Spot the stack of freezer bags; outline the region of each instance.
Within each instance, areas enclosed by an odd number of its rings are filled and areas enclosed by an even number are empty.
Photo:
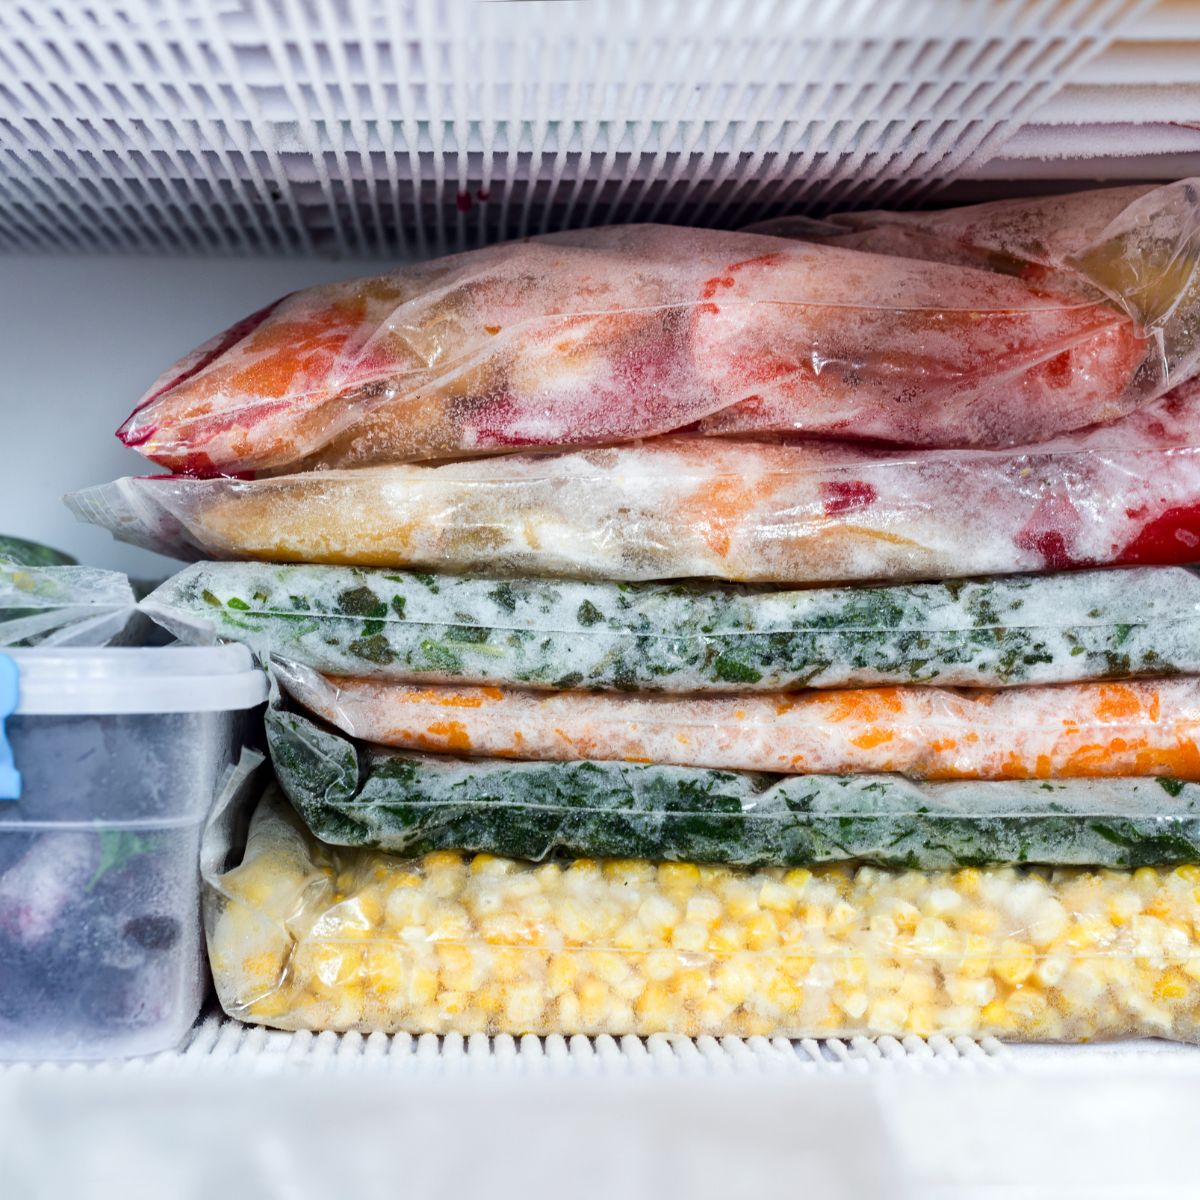
[[[1140,1034],[1200,1037],[1200,792],[1200,583],[1185,565],[1200,557],[1198,197],[1190,182],[901,218],[881,213],[775,236],[640,227],[556,235],[288,297],[196,351],[160,380],[121,434],[180,475],[115,483],[72,498],[77,511],[131,540],[213,560],[187,569],[146,601],[147,611],[183,637],[244,639],[271,660],[281,692],[267,719],[280,795],[263,799],[238,866],[210,872],[209,946],[221,1001],[233,1015],[286,1028],[532,1033],[937,1034],[1073,1039]]]

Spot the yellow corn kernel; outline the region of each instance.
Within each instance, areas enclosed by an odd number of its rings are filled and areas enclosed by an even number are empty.
[[[677,1004],[663,983],[653,982],[646,986],[634,1004],[634,1009],[638,1024],[638,1028],[643,1034],[653,1032],[665,1032],[671,1030],[672,1015],[677,1011]]]
[[[704,925],[690,921],[685,921],[676,927],[671,938],[671,945],[678,950],[688,952],[701,952],[705,950],[708,944],[708,930]]]
[[[638,918],[651,937],[661,942],[668,942],[679,920],[680,915],[678,907],[667,897],[660,895],[650,895],[643,901],[638,910]]]
[[[680,891],[689,892],[695,890],[700,885],[700,874],[699,869],[695,864],[682,862],[676,863],[661,863],[658,868],[658,880],[660,887],[667,891]]]
[[[979,1024],[981,1032],[995,1034],[1004,1034],[1012,1032],[1016,1029],[1016,1022],[1014,1016],[1001,1001],[993,1001],[985,1006],[980,1012]]]
[[[787,870],[783,881],[785,886],[798,894],[803,892],[813,876],[810,870],[803,868]]]
[[[385,943],[371,946],[366,951],[364,963],[365,988],[370,992],[381,994],[399,992],[406,979],[407,967],[403,951],[399,948],[392,948]]]
[[[1191,884],[1200,884],[1200,865],[1196,864],[1186,864],[1175,868],[1173,874]]]
[[[723,911],[720,902],[714,895],[707,893],[701,893],[692,896],[688,899],[685,910],[685,916],[688,921],[698,923],[710,928],[720,920]]]
[[[585,978],[577,988],[577,994],[579,998],[581,1019],[584,1026],[589,1029],[599,1029],[603,1027],[605,1017],[612,1002],[611,992],[603,982],[594,978]]]
[[[901,999],[894,997],[879,997],[870,1004],[867,1014],[867,1024],[870,1029],[880,1034],[901,1034],[908,1016],[909,1006]]]
[[[1152,993],[1155,999],[1162,1001],[1176,1001],[1184,999],[1189,995],[1191,988],[1187,979],[1181,972],[1173,970],[1164,974],[1153,986]]]
[[[1127,890],[1116,893],[1109,898],[1105,906],[1105,911],[1113,925],[1120,927],[1125,925],[1134,915],[1141,911],[1142,903],[1141,897],[1135,892]]]
[[[981,878],[981,871],[977,868],[969,867],[958,870],[952,877],[952,887],[964,897],[974,897],[979,893]]]
[[[779,881],[767,879],[762,885],[759,891],[758,902],[762,908],[774,911],[789,912],[794,909],[798,898],[794,890]]]
[[[958,917],[958,925],[970,934],[986,935],[995,933],[999,927],[1000,919],[996,911],[987,907],[980,906],[969,909]]]
[[[1016,939],[1008,938],[1001,943],[998,954],[992,961],[992,972],[1003,981],[1013,987],[1019,986],[1025,982],[1033,971],[1035,960],[1035,952],[1032,946]]]

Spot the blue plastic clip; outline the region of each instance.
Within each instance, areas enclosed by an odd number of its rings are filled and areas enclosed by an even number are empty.
[[[5,719],[16,711],[19,699],[19,671],[15,662],[8,656],[0,654],[0,800],[18,800],[21,794],[21,775],[15,766],[11,748],[8,742],[4,726]]]

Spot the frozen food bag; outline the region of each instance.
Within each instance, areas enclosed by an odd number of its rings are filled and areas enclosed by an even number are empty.
[[[1200,679],[1047,685],[994,690],[941,688],[926,686],[687,696],[534,691],[488,687],[417,685],[318,674],[298,664],[276,662],[277,678],[295,701],[352,737],[401,749],[535,760],[589,759],[802,774],[898,773],[917,779],[1029,779],[1153,775],[1200,781]]]
[[[754,869],[625,859],[534,863],[494,856],[438,852],[416,858],[325,846],[312,837],[275,792],[255,810],[244,852],[234,867],[207,875],[206,935],[218,996],[227,1013],[242,1020],[287,1029],[437,1033],[837,1037],[913,1034],[1069,1041],[1141,1036],[1196,1040],[1200,1034],[1200,866],[1136,870],[1017,867],[923,871],[840,866]]]
[[[22,538],[4,535],[0,535],[0,562],[31,567],[69,566],[78,565],[76,559],[50,546]]]
[[[713,862],[751,866],[801,866],[850,860],[931,870],[989,863],[1038,863],[1131,867],[1200,862],[1200,786],[1164,777],[917,783],[896,775],[797,776],[605,761],[548,762],[477,760],[399,752],[349,740],[295,713],[275,708],[267,714],[268,745],[278,782],[313,834],[327,844],[368,847],[411,856],[442,850],[495,854],[536,861],[578,857]]]
[[[245,642],[263,656],[278,655],[327,673],[415,682],[496,684],[553,689],[689,692],[839,687],[910,682],[989,686],[1121,677],[1200,674],[1200,578],[1183,568],[1142,568],[868,588],[779,591],[733,585],[641,584],[472,577],[338,566],[203,562],[184,569],[144,600],[140,609],[182,640],[205,643],[217,638]]]
[[[1180,378],[1194,373],[1200,360],[1200,179],[1192,178],[1160,186],[1142,184],[1069,194],[1002,200],[935,211],[905,212],[878,211],[838,214],[817,222],[807,218],[781,218],[751,227],[751,231],[814,241],[823,245],[994,270],[1064,292],[1078,291],[1082,297],[1102,293],[1159,340],[1168,375]]]
[[[1185,378],[1164,354],[1161,337],[1123,290],[1161,272],[1164,249],[1133,236],[1084,248],[1102,264],[1109,290],[978,269],[747,233],[637,225],[566,232],[489,247],[360,279],[292,293],[219,334],[164,372],[118,432],[123,442],[175,472],[200,475],[292,471],[307,466],[354,466],[618,441],[670,432],[707,419],[720,432],[768,428],[915,445],[1016,446],[1125,414]],[[1198,209],[1185,192],[1163,190],[1161,204],[1181,220]],[[1066,212],[1066,228],[1041,228],[1050,245],[1079,249]],[[1141,198],[1129,223],[1157,210],[1155,195]],[[1183,233],[1176,255],[1185,262],[1194,249]]]
[[[676,436],[639,444],[550,455],[515,455],[433,466],[399,466],[313,472],[264,480],[200,479],[166,476],[119,480],[66,498],[77,515],[131,542],[184,558],[251,559],[412,568],[463,573],[584,577],[620,581],[697,577],[792,584],[903,581],[1097,566],[1186,564],[1200,559],[1200,384],[1194,381],[1117,423],[1007,451],[890,451],[822,440],[793,443]]]
[[[31,560],[42,562],[58,552],[36,553],[22,552],[20,560],[6,552],[11,546],[10,539],[0,539],[0,647],[50,646],[100,646],[122,633],[136,613],[136,601],[128,579],[121,573],[87,567],[64,565],[24,565]]]

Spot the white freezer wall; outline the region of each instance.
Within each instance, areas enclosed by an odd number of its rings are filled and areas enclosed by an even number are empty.
[[[87,564],[118,569],[140,578],[160,578],[176,568],[172,560],[114,541],[107,532],[77,522],[60,500],[65,492],[125,475],[157,473],[159,469],[119,443],[113,433],[153,380],[179,357],[215,333],[278,296],[306,285],[383,270],[388,264],[297,259],[274,260],[40,256],[0,256],[0,533],[35,539],[65,550]]]

